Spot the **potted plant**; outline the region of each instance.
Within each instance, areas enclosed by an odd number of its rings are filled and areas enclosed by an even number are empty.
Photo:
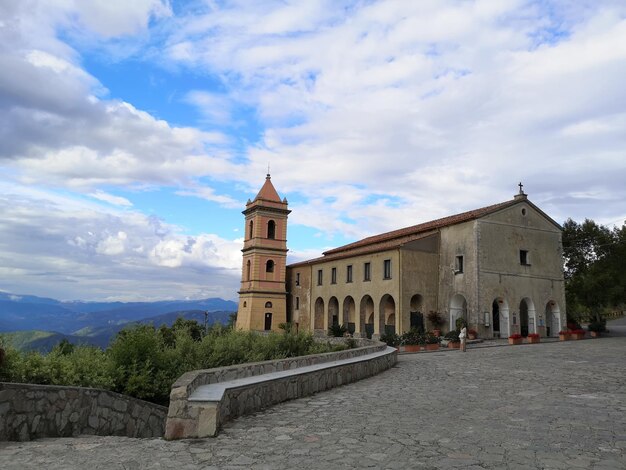
[[[538,343],[540,342],[540,335],[537,333],[529,333],[527,337],[527,342],[531,344]]]
[[[474,340],[477,338],[478,334],[476,329],[471,328],[467,330],[468,338],[470,340]]]
[[[460,332],[463,327],[467,327],[467,321],[462,317],[458,317],[455,322],[456,330]]]
[[[568,341],[570,337],[570,332],[566,330],[561,330],[563,331],[559,331],[559,340],[562,341]]]
[[[508,341],[510,345],[518,345],[522,344],[522,342],[523,338],[521,334],[517,333],[513,333],[515,334],[511,334],[508,338]]]
[[[427,314],[427,318],[433,328],[433,334],[436,336],[441,336],[441,328],[445,323],[443,316],[439,312],[435,311],[431,311]]]
[[[328,332],[328,336],[335,337],[343,337],[348,330],[347,326],[343,325],[335,324],[333,324],[329,327]]]
[[[572,330],[570,333],[572,339],[579,340],[584,339],[585,334],[585,330],[581,328],[577,328],[579,329]]]
[[[457,330],[452,330],[444,335],[444,340],[445,338],[448,342],[448,348],[456,349],[460,348],[460,344],[459,333]]]
[[[432,332],[427,332],[424,336],[425,345],[427,351],[438,350],[439,348],[440,338],[437,336]]]
[[[394,333],[390,334],[384,334],[380,336],[380,341],[385,343],[389,346],[394,347],[399,349],[399,347],[401,343],[401,337],[398,335]]]
[[[420,348],[421,339],[421,335],[418,329],[414,328],[404,333],[401,337],[401,343],[404,347],[405,352],[418,352]]]

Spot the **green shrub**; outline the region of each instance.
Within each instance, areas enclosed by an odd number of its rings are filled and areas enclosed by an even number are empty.
[[[337,337],[343,337],[348,330],[348,328],[343,324],[341,325],[337,324],[333,324],[329,327],[328,332],[328,336]]]

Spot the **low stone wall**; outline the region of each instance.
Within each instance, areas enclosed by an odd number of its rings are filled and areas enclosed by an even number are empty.
[[[134,437],[162,437],[168,408],[109,391],[89,388],[11,383],[0,383],[0,441],[7,440],[25,441],[45,437],[68,437],[82,434],[111,435]]]
[[[397,362],[397,350],[378,342],[374,345],[340,352],[308,356],[190,372],[185,374],[173,385],[170,397],[170,404],[166,426],[165,439],[208,437],[215,436],[223,423],[233,418],[257,411],[277,403],[305,396],[374,375],[391,367]],[[205,401],[194,401],[188,399],[198,387],[213,384],[218,388],[219,383],[254,377],[259,375],[258,380],[249,380],[245,385],[228,387],[219,392],[215,400]],[[302,372],[303,367],[323,364],[328,366],[309,372]],[[293,372],[274,378],[271,373],[284,371]],[[339,361],[361,357],[363,359],[343,364]]]

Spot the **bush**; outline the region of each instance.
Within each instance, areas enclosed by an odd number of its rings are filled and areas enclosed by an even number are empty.
[[[459,333],[460,332],[456,330],[452,330],[450,331],[444,335],[444,339],[445,339],[451,342],[460,342]]]
[[[462,317],[458,317],[455,322],[456,330],[459,331],[464,327],[467,327],[467,323],[465,319]]]
[[[404,335],[401,337],[398,335],[394,333],[390,334],[384,334],[380,336],[380,341],[386,343],[388,346],[395,347],[399,346],[401,343],[403,337],[404,339]],[[403,343],[401,344],[405,344],[407,343]]]
[[[344,325],[334,324],[329,327],[328,332],[328,336],[337,337],[343,337],[348,330],[348,328]]]
[[[441,314],[442,313],[440,313],[436,311],[431,311],[427,314],[427,318],[430,323],[431,323],[433,327],[438,328],[444,325],[445,324],[445,320]]]
[[[401,338],[401,343],[404,345],[413,345],[426,344],[423,336],[418,329],[413,328],[403,334]]]

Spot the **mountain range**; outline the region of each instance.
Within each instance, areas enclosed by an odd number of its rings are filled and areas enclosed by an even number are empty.
[[[205,311],[208,326],[216,322],[225,324],[237,309],[236,302],[215,298],[199,300],[180,300],[149,302],[103,302],[65,301],[28,295],[16,295],[0,291],[0,331],[7,340],[20,349],[33,349],[46,351],[64,338],[75,344],[85,343],[105,348],[113,336],[124,327],[137,323],[169,326],[180,316],[205,324]]]

